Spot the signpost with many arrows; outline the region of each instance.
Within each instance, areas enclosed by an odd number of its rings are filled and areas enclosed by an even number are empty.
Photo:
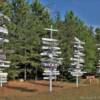
[[[71,75],[76,77],[76,85],[78,88],[79,81],[79,77],[83,75],[85,72],[83,71],[84,59],[85,54],[83,53],[84,49],[84,46],[82,46],[86,43],[81,41],[76,37],[73,39],[75,40],[74,43],[74,47],[73,58],[70,58],[71,62],[71,66],[69,70],[69,71],[71,74]]]
[[[51,28],[45,28],[45,30],[50,32],[50,38],[42,38],[42,44],[43,44],[42,48],[43,52],[40,54],[42,57],[41,61],[43,66],[44,66],[44,71],[43,76],[44,74],[44,79],[49,79],[50,83],[50,89],[49,89],[51,93],[52,91],[52,80],[57,78],[55,77],[60,74],[58,70],[57,72],[57,67],[62,64],[62,58],[59,58],[60,54],[61,54],[60,47],[58,47],[59,43],[57,42],[60,42],[56,39],[53,39],[53,34],[52,36],[53,32],[57,32],[58,30],[52,28],[52,25]]]
[[[4,69],[10,67],[10,61],[6,61],[6,56],[2,47],[4,46],[1,46],[0,51],[0,85],[2,88],[2,84],[7,82],[7,78],[8,74],[9,73],[3,72]],[[7,39],[5,39],[5,37],[8,33],[8,29],[7,28],[4,24],[5,24],[5,21],[10,21],[10,19],[6,16],[1,13],[0,14],[0,44],[3,45],[4,43],[8,43],[10,41]]]
[[[98,62],[96,68],[96,73],[99,74],[100,74],[100,44],[95,44],[97,45],[98,55]]]

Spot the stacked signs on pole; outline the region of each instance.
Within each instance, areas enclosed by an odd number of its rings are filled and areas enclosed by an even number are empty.
[[[76,37],[73,39],[75,40],[74,43],[74,47],[73,58],[70,58],[71,62],[71,66],[69,70],[69,71],[71,74],[71,75],[76,77],[76,84],[77,88],[78,86],[79,81],[78,83],[79,80],[79,76],[81,76],[86,72],[83,71],[84,59],[85,54],[83,53],[84,49],[84,46],[82,46],[86,43],[81,41]]]
[[[5,53],[3,49],[3,45],[4,43],[8,43],[10,41],[7,39],[5,39],[6,35],[8,35],[8,30],[6,26],[5,27],[5,22],[8,21],[10,21],[10,19],[6,16],[1,13],[0,14],[0,46],[1,44],[0,53],[0,85],[2,88],[2,84],[7,82],[7,77],[8,73],[2,71],[5,70],[3,69],[10,67],[10,61],[6,61],[6,57]]]
[[[98,58],[98,63],[96,67],[96,73],[99,74],[100,74],[100,44],[97,44],[97,48],[99,57],[98,56],[99,60]]]
[[[42,59],[41,60],[42,64],[44,67],[44,71],[43,76],[44,74],[44,79],[49,79],[50,81],[50,92],[52,92],[52,80],[57,78],[55,77],[60,74],[58,70],[57,72],[57,67],[62,64],[62,58],[59,58],[60,54],[61,54],[60,47],[58,47],[59,43],[57,42],[60,42],[56,39],[53,39],[52,37],[52,33],[55,32],[59,31],[54,29],[53,30],[52,25],[50,29],[49,28],[45,28],[45,30],[50,31],[50,38],[42,38],[42,44],[43,44],[42,48],[43,52],[41,53]]]

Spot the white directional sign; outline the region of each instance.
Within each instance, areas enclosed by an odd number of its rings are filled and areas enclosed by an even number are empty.
[[[75,39],[75,42],[73,43],[83,44],[84,46],[85,42],[80,41],[77,37],[73,38]]]
[[[0,84],[2,88],[2,84],[7,82],[7,77],[8,73],[3,72],[5,68],[11,67],[10,66],[10,61],[6,61],[6,56],[3,50],[3,49],[4,48],[0,49]],[[6,16],[1,13],[0,14],[0,33],[2,34],[6,34],[7,35],[8,34],[8,30],[6,26],[4,25],[6,21],[10,21],[9,17]],[[4,38],[6,37],[4,36],[2,37],[1,35],[0,40],[0,44],[3,44],[4,42],[7,43],[9,42],[9,40]]]
[[[77,45],[83,44],[84,46],[85,42],[80,42],[76,41],[76,42],[73,43]]]
[[[53,47],[43,46],[42,49],[45,49],[43,50],[48,49],[60,50],[60,48],[58,47]]]
[[[12,62],[8,61],[4,61],[0,60],[0,63],[5,63],[10,64]]]
[[[46,76],[42,78],[45,80],[49,80],[50,78],[51,77],[46,77]],[[52,76],[53,81],[54,80],[58,78],[56,76]]]
[[[0,33],[3,33],[8,34],[8,30],[6,28],[2,27],[0,27]]]
[[[43,76],[44,75],[51,75],[49,74],[55,75],[59,75],[60,74],[59,71],[55,70],[44,70]]]
[[[47,72],[43,73],[43,75],[47,75],[48,76],[52,74],[53,75],[60,75],[60,73],[58,72],[52,72],[46,73]]]
[[[58,64],[54,63],[42,63],[43,66],[50,68],[50,67],[53,68],[58,66]]]
[[[86,55],[80,52],[76,53],[78,52],[74,52],[74,55],[84,56]]]
[[[0,72],[0,85],[2,88],[2,84],[7,82],[7,79],[8,73],[6,73],[2,72],[4,73]]]
[[[0,67],[10,67],[9,63],[10,65],[10,61],[4,61],[0,60]]]
[[[58,51],[57,53],[53,53],[43,52],[39,55],[44,56],[48,56],[50,57],[54,56],[58,56],[58,53],[57,55]]]
[[[75,62],[70,64],[73,66],[77,66],[77,69],[78,68],[81,67],[83,67],[83,64],[79,64],[79,65],[78,67],[77,65],[77,62]]]
[[[83,46],[78,45],[74,45],[74,48],[82,49],[83,50],[84,49]]]
[[[53,42],[47,41],[43,41],[41,42],[45,45],[51,45],[58,46],[59,45],[58,42]]]
[[[72,72],[70,73],[74,76],[82,76],[84,74],[81,72]]]
[[[10,65],[0,64],[0,67],[4,67],[2,68],[6,67],[10,67]]]
[[[53,42],[58,42],[58,40],[49,38],[42,38],[42,41],[46,41]]]
[[[72,61],[78,61],[82,63],[84,63],[84,59],[80,58],[81,59],[71,58]]]
[[[8,39],[0,38],[0,43],[4,42],[8,43],[10,41]]]
[[[100,48],[96,48],[99,50],[100,50]]]
[[[76,54],[74,54],[74,58],[79,58],[80,56]]]

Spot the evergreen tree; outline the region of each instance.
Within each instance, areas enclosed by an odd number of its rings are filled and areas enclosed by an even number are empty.
[[[61,74],[61,78],[65,79],[68,78],[69,74],[67,73],[68,69],[70,66],[70,57],[72,56],[73,46],[73,40],[75,36],[79,38],[86,43],[85,48],[85,55],[86,53],[85,60],[85,67],[87,72],[92,72],[95,70],[96,52],[96,44],[95,46],[97,40],[99,44],[99,38],[100,34],[99,29],[96,30],[97,32],[96,36],[96,41],[94,36],[94,35],[90,27],[86,26],[83,21],[82,21],[77,17],[75,16],[73,11],[70,11],[66,13],[65,18],[66,19],[62,20],[59,11],[57,12],[55,20],[51,19],[50,13],[49,12],[47,8],[41,4],[39,0],[34,0],[31,5],[26,1],[28,0],[6,0],[6,2],[1,2],[0,5],[0,12],[2,12],[10,17],[11,21],[10,23],[7,23],[7,25],[9,29],[9,33],[8,37],[10,41],[10,44],[7,44],[6,48],[7,50],[8,60],[12,61],[11,66],[8,70],[9,74],[9,78],[25,78],[26,80],[26,74],[28,75],[27,78],[31,78],[42,77],[42,70],[43,66],[41,66],[40,58],[41,46],[41,38],[43,37],[47,37],[48,35],[49,34],[44,31],[44,28],[48,27],[52,24],[60,31],[56,34],[54,34],[54,39],[55,37],[59,40],[62,52],[62,55],[64,59],[63,61],[63,65],[59,67]]]

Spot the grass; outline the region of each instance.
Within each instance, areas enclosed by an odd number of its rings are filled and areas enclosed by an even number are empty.
[[[14,90],[15,93],[9,96],[0,96],[0,100],[100,100],[100,84],[94,84],[90,86],[88,85],[86,86],[82,86],[78,88],[74,87],[70,88],[65,88],[59,91],[55,91],[55,90],[51,93],[50,93],[47,91],[39,92],[35,92],[31,91],[28,93],[32,92],[31,93],[30,95],[25,95],[25,94],[22,96],[23,91],[19,91],[15,89]]]

